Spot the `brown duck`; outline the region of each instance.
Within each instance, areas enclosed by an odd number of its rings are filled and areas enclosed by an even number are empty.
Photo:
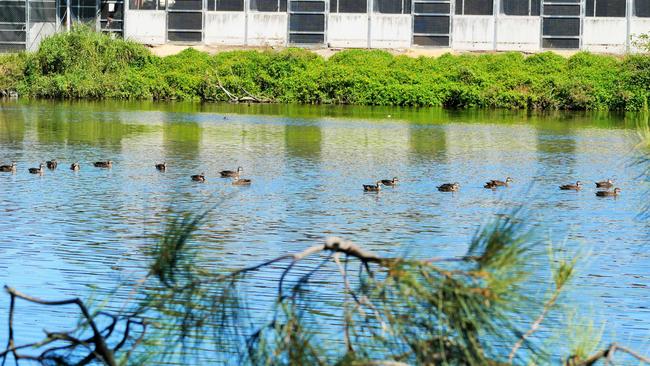
[[[614,197],[619,195],[621,191],[621,189],[620,188],[616,188],[612,191],[600,191],[596,192],[596,196],[601,197]]]
[[[243,169],[242,167],[238,167],[236,171],[228,170],[221,171],[219,175],[223,178],[233,177],[231,178],[238,178],[243,171]]]
[[[79,171],[80,169],[80,164],[77,162],[75,162],[71,164],[70,169],[70,170],[75,171]]]
[[[46,161],[46,165],[48,169],[53,170],[57,169],[58,163],[55,158],[54,160]]]
[[[384,179],[386,180],[381,180],[381,183],[385,186],[396,186],[399,181],[400,180],[396,177],[393,177],[392,180]]]
[[[568,184],[560,186],[559,185],[560,190],[580,190],[582,187],[582,183],[579,181],[577,181],[576,184]]]
[[[112,168],[112,166],[113,162],[109,160],[108,161],[104,161],[96,162],[94,164],[95,167],[102,168]]]
[[[505,187],[510,186],[508,185],[514,181],[511,177],[506,177],[505,181],[497,180],[491,180],[485,183],[484,188],[489,188],[493,189],[497,187]]]
[[[245,179],[235,178],[232,183],[232,185],[241,186],[246,186],[251,185],[251,179]]]
[[[206,180],[204,173],[200,173],[202,174],[192,175],[191,178],[192,180],[198,182],[205,182]]]
[[[375,185],[365,185],[364,183],[363,188],[364,192],[378,192],[381,190],[381,186],[382,182],[381,181],[377,181]]]
[[[161,163],[155,164],[155,168],[159,171],[166,171],[166,166],[167,168],[166,162]]]
[[[16,172],[17,166],[15,162],[11,162],[13,163],[10,165],[4,165],[0,166],[0,172]]]
[[[43,174],[44,172],[45,164],[41,163],[39,166],[39,168],[30,168],[28,169],[29,173],[34,174]]]
[[[612,188],[614,184],[613,180],[609,179],[608,180],[597,182],[595,182],[596,187],[599,188]]]
[[[438,190],[442,192],[458,192],[460,187],[459,183],[455,182],[456,183],[446,183],[441,185],[437,187]]]

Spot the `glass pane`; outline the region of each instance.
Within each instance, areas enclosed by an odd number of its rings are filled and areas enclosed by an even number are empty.
[[[414,11],[415,13],[436,14],[450,14],[450,4],[446,3],[415,3],[415,7]]]
[[[538,16],[540,15],[541,7],[541,0],[531,0],[531,16]]]
[[[168,5],[169,10],[202,10],[202,0],[169,0]]]
[[[403,10],[402,4],[402,0],[375,0],[375,11],[379,13],[390,14],[401,14]]]
[[[0,42],[25,42],[26,37],[26,33],[25,31],[21,31],[15,30],[17,31],[0,31]]]
[[[635,0],[634,6],[635,11],[635,15],[638,17],[650,17],[650,1],[646,0]]]
[[[300,12],[324,12],[325,8],[324,2],[308,1],[291,1],[291,11]]]
[[[560,36],[579,36],[580,32],[580,18],[543,18],[543,35]]]
[[[202,40],[202,36],[201,32],[177,32],[169,31],[168,34],[168,40],[170,41],[187,42],[199,42]]]
[[[130,10],[156,10],[156,4],[159,0],[130,0]],[[158,10],[164,10],[164,6],[160,6]],[[165,0],[161,0],[161,2],[163,1]]]
[[[25,22],[25,5],[26,4],[12,1],[0,1],[0,8],[3,11],[0,11],[0,22]]]
[[[413,39],[414,44],[422,46],[426,46],[445,47],[449,46],[449,37],[445,36],[414,36]]]
[[[339,7],[338,11],[341,13],[367,13],[367,0],[339,0]]]
[[[503,0],[502,5],[502,10],[503,14],[508,15],[516,15],[525,16],[529,15],[529,0]]]
[[[591,17],[595,16],[595,3],[594,5],[595,0],[586,0],[585,7],[585,16],[590,17]]]
[[[292,14],[290,18],[290,31],[303,32],[324,32],[325,18],[324,14]]]
[[[547,48],[568,49],[575,49],[579,48],[579,39],[555,39],[551,38],[549,39],[543,39],[543,48]]]
[[[56,22],[56,6],[55,2],[51,1],[30,1],[30,22]]]
[[[289,41],[290,43],[299,44],[320,44],[324,43],[324,34],[290,34]]]
[[[626,17],[626,0],[596,0],[595,12],[597,17]]]
[[[463,15],[493,15],[493,0],[464,0],[464,6]]]
[[[544,14],[547,15],[573,16],[580,16],[580,6],[572,5],[544,5]]]
[[[278,1],[276,0],[251,0],[250,3],[251,10],[254,10],[268,12],[277,12],[278,10]],[[285,11],[286,9],[286,4],[285,6]]]
[[[433,34],[448,34],[450,29],[450,16],[414,16],[414,33]]]
[[[207,11],[244,11],[244,0],[207,0]]]
[[[168,13],[168,29],[179,30],[202,30],[202,13],[184,12],[180,12],[178,13]]]

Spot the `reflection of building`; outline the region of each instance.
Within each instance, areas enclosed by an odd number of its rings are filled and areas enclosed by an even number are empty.
[[[631,38],[635,35],[650,32],[650,0],[0,0],[0,50],[35,49],[43,35],[65,28],[69,22],[89,22],[99,30],[113,32],[146,44],[161,44],[172,42],[220,45],[309,45],[339,47],[383,48],[438,47],[460,50],[504,50],[539,51],[545,49],[580,49],[598,52],[622,53],[635,50]]]

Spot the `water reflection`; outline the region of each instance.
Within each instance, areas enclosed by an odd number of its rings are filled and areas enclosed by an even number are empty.
[[[647,339],[649,314],[644,309],[645,287],[650,286],[650,267],[646,258],[647,224],[636,219],[646,190],[635,182],[639,172],[625,161],[635,141],[632,116],[554,113],[547,115],[498,111],[451,111],[424,109],[335,107],[331,106],[170,104],[113,102],[88,103],[22,102],[0,104],[0,160],[20,162],[18,174],[0,174],[0,231],[4,236],[0,246],[0,281],[42,297],[88,296],[87,284],[99,285],[99,292],[111,290],[121,279],[138,280],[146,264],[144,253],[172,207],[199,211],[220,203],[199,236],[205,266],[221,271],[300,249],[327,235],[341,235],[381,253],[415,255],[424,257],[462,254],[478,226],[502,210],[524,204],[530,209],[532,225],[539,227],[544,241],[597,248],[580,274],[572,300],[609,319],[606,341],[615,337],[637,346]],[[623,195],[617,199],[595,199],[591,181],[613,177],[622,185]],[[250,187],[235,187],[217,175],[220,170],[244,167],[244,175],[254,181]],[[36,178],[25,171],[27,167],[54,156],[62,162],[59,169]],[[363,194],[361,184],[399,176],[400,184],[376,194]],[[250,287],[258,306],[272,297],[270,274]],[[514,176],[514,187],[496,191],[483,189],[483,181]],[[582,192],[558,192],[557,185],[579,179],[591,184]],[[64,324],[75,316],[69,312],[32,328],[32,335],[40,335],[40,328]],[[434,186],[447,181],[461,182],[460,194],[439,194]],[[107,159],[115,160],[114,169],[95,169],[90,162]],[[188,176],[204,171],[209,179],[203,184],[192,182]],[[155,171],[153,164],[165,160],[170,166],[166,173]],[[80,172],[71,172],[66,167],[77,159],[82,165]],[[36,321],[33,316],[23,316],[23,331]],[[530,284],[534,289],[547,273],[532,277]],[[38,314],[50,314],[48,309],[29,308]],[[6,309],[6,298],[0,296],[0,309]],[[0,331],[0,345],[6,335]]]

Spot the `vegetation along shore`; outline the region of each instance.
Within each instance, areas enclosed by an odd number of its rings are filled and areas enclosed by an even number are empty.
[[[549,52],[532,55],[517,53],[445,55],[436,58],[399,56],[378,50],[345,50],[326,59],[308,50],[294,49],[259,51],[229,51],[213,55],[189,49],[173,56],[161,57],[153,55],[147,47],[79,27],[68,33],[58,34],[45,40],[37,52],[0,55],[0,94],[28,98],[193,100],[198,101],[379,105],[418,106],[441,106],[451,108],[470,108],[474,107],[543,110],[614,110],[637,111],[647,110],[650,93],[650,56],[641,54],[619,57],[586,53],[578,53],[568,58]]]

